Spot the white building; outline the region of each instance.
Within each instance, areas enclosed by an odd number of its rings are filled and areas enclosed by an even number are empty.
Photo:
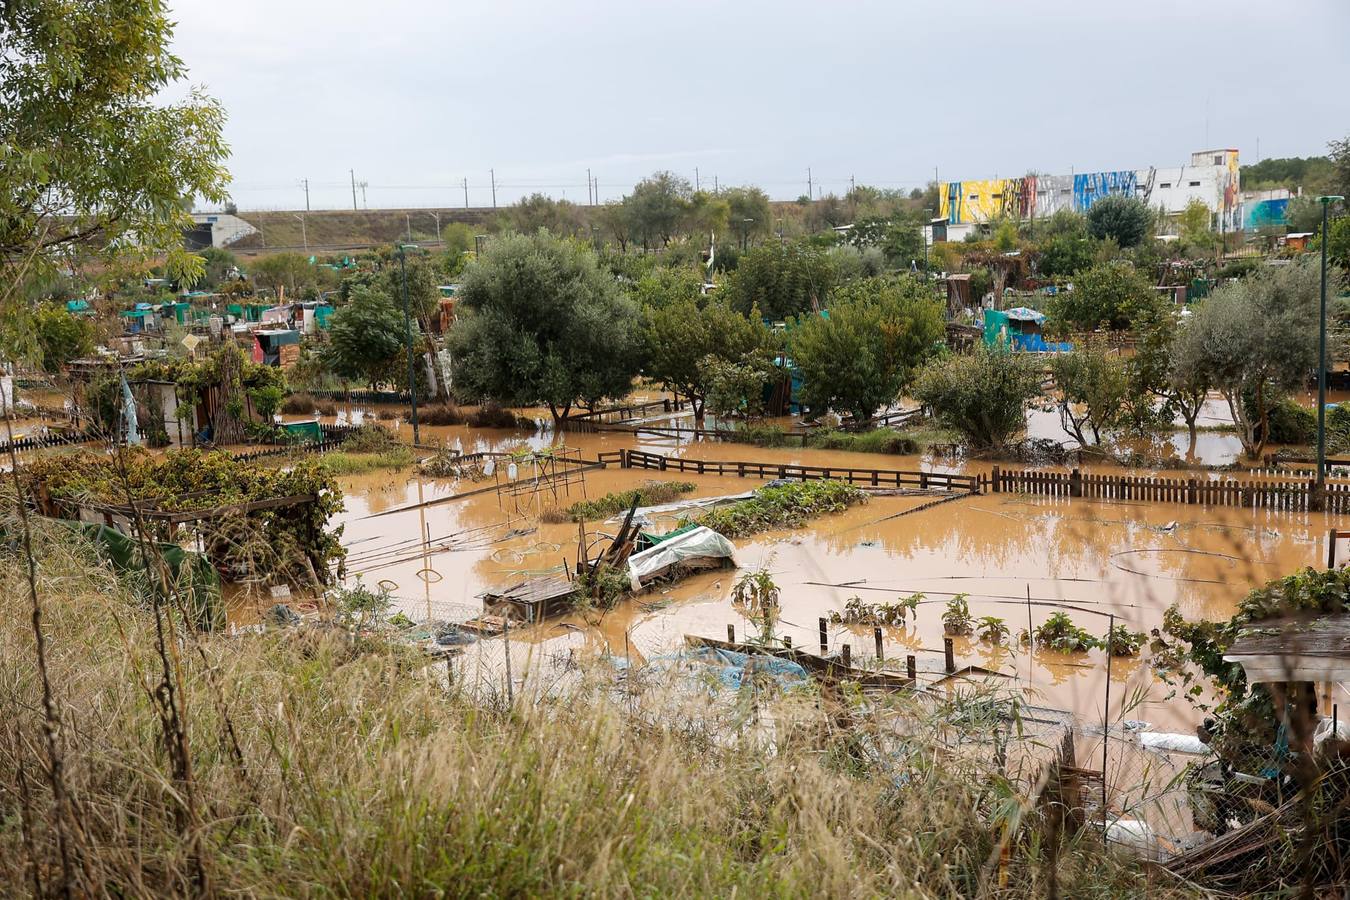
[[[1211,213],[1211,227],[1224,232],[1242,229],[1238,150],[1229,148],[1194,152],[1187,166],[1084,172],[1060,176],[1027,176],[1019,178],[950,182],[940,186],[939,217],[946,222],[947,240],[960,240],[980,226],[1005,217],[1027,219],[1047,217],[1062,209],[1086,213],[1097,200],[1110,195],[1137,196],[1172,219],[1194,200],[1204,203]]]

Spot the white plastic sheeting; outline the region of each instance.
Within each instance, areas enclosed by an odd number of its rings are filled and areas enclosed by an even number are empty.
[[[628,561],[631,588],[635,591],[642,590],[642,579],[653,577],[682,561],[694,558],[733,558],[735,549],[734,544],[724,536],[706,527],[701,526],[669,539],[647,550],[631,555]]]
[[[1210,747],[1196,736],[1179,733],[1151,732],[1141,732],[1139,736],[1140,744],[1144,749],[1160,752],[1175,752],[1198,755],[1204,755],[1210,752]]]

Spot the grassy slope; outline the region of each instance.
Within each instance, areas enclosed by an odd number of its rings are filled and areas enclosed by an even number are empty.
[[[776,754],[739,744],[734,725],[715,743],[700,719],[650,712],[646,695],[615,703],[608,671],[600,689],[577,691],[565,701],[507,704],[446,691],[442,665],[380,638],[353,639],[340,629],[293,629],[202,640],[189,636],[182,648],[180,693],[192,768],[190,782],[173,778],[147,689],[161,678],[151,614],[135,608],[113,576],[92,565],[88,548],[54,531],[36,538],[51,684],[63,724],[59,741],[74,811],[66,822],[84,884],[117,894],[386,895],[786,896],[969,895],[991,883],[1001,811],[1016,809],[984,754],[949,757],[938,750],[931,724],[875,755],[881,735],[861,706],[849,713],[830,700],[823,715],[810,694],[800,704],[802,725],[780,729]],[[23,565],[12,554],[0,557],[0,658],[6,660],[0,712],[7,724],[0,742],[0,883],[32,889],[32,856],[48,889],[61,881],[40,714],[41,704]],[[1166,885],[1101,853],[1090,835],[1063,856],[1058,879],[1078,896],[1166,895]],[[1024,840],[1011,853],[1008,896],[1043,896],[1047,877],[1038,851]],[[751,708],[724,695],[720,709],[732,719],[749,719]]]

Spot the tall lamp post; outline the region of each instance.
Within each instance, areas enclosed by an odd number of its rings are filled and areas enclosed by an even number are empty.
[[[1325,411],[1326,401],[1326,330],[1328,267],[1328,236],[1329,208],[1332,202],[1344,200],[1343,196],[1327,195],[1316,198],[1322,205],[1321,262],[1321,281],[1319,315],[1318,366],[1317,454],[1317,476],[1316,480],[1319,502],[1323,495],[1325,485],[1326,461]]]
[[[403,309],[406,347],[409,363],[409,384],[411,403],[411,420],[413,431],[413,441],[415,445],[420,443],[420,434],[417,404],[416,381],[416,358],[413,351],[413,345],[409,298],[406,270],[406,251],[409,246],[418,249],[415,245],[400,243],[398,247],[401,273]]]

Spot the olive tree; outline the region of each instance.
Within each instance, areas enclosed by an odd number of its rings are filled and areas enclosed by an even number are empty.
[[[590,249],[542,231],[532,235],[507,235],[490,242],[481,259],[466,267],[458,294],[457,322],[448,339],[457,393],[478,400],[492,399],[508,405],[546,404],[556,422],[566,418],[572,408],[626,395],[639,368],[642,333],[639,307],[622,293],[614,277],[600,268]]]
[[[1177,376],[1212,385],[1223,397],[1236,424],[1248,459],[1259,459],[1268,437],[1270,413],[1284,396],[1306,383],[1317,372],[1317,308],[1321,278],[1316,260],[1305,260],[1288,265],[1264,268],[1242,280],[1226,284],[1197,306],[1185,332],[1184,354],[1179,354]],[[1337,291],[1341,274],[1333,271],[1331,289]]]
[[[910,384],[917,369],[933,355],[944,334],[943,306],[924,284],[908,277],[874,278],[851,282],[838,290],[827,316],[810,314],[796,320],[790,339],[790,352],[803,378],[801,398],[817,415],[829,409],[849,412],[860,423],[870,420],[878,408],[895,401]]]

